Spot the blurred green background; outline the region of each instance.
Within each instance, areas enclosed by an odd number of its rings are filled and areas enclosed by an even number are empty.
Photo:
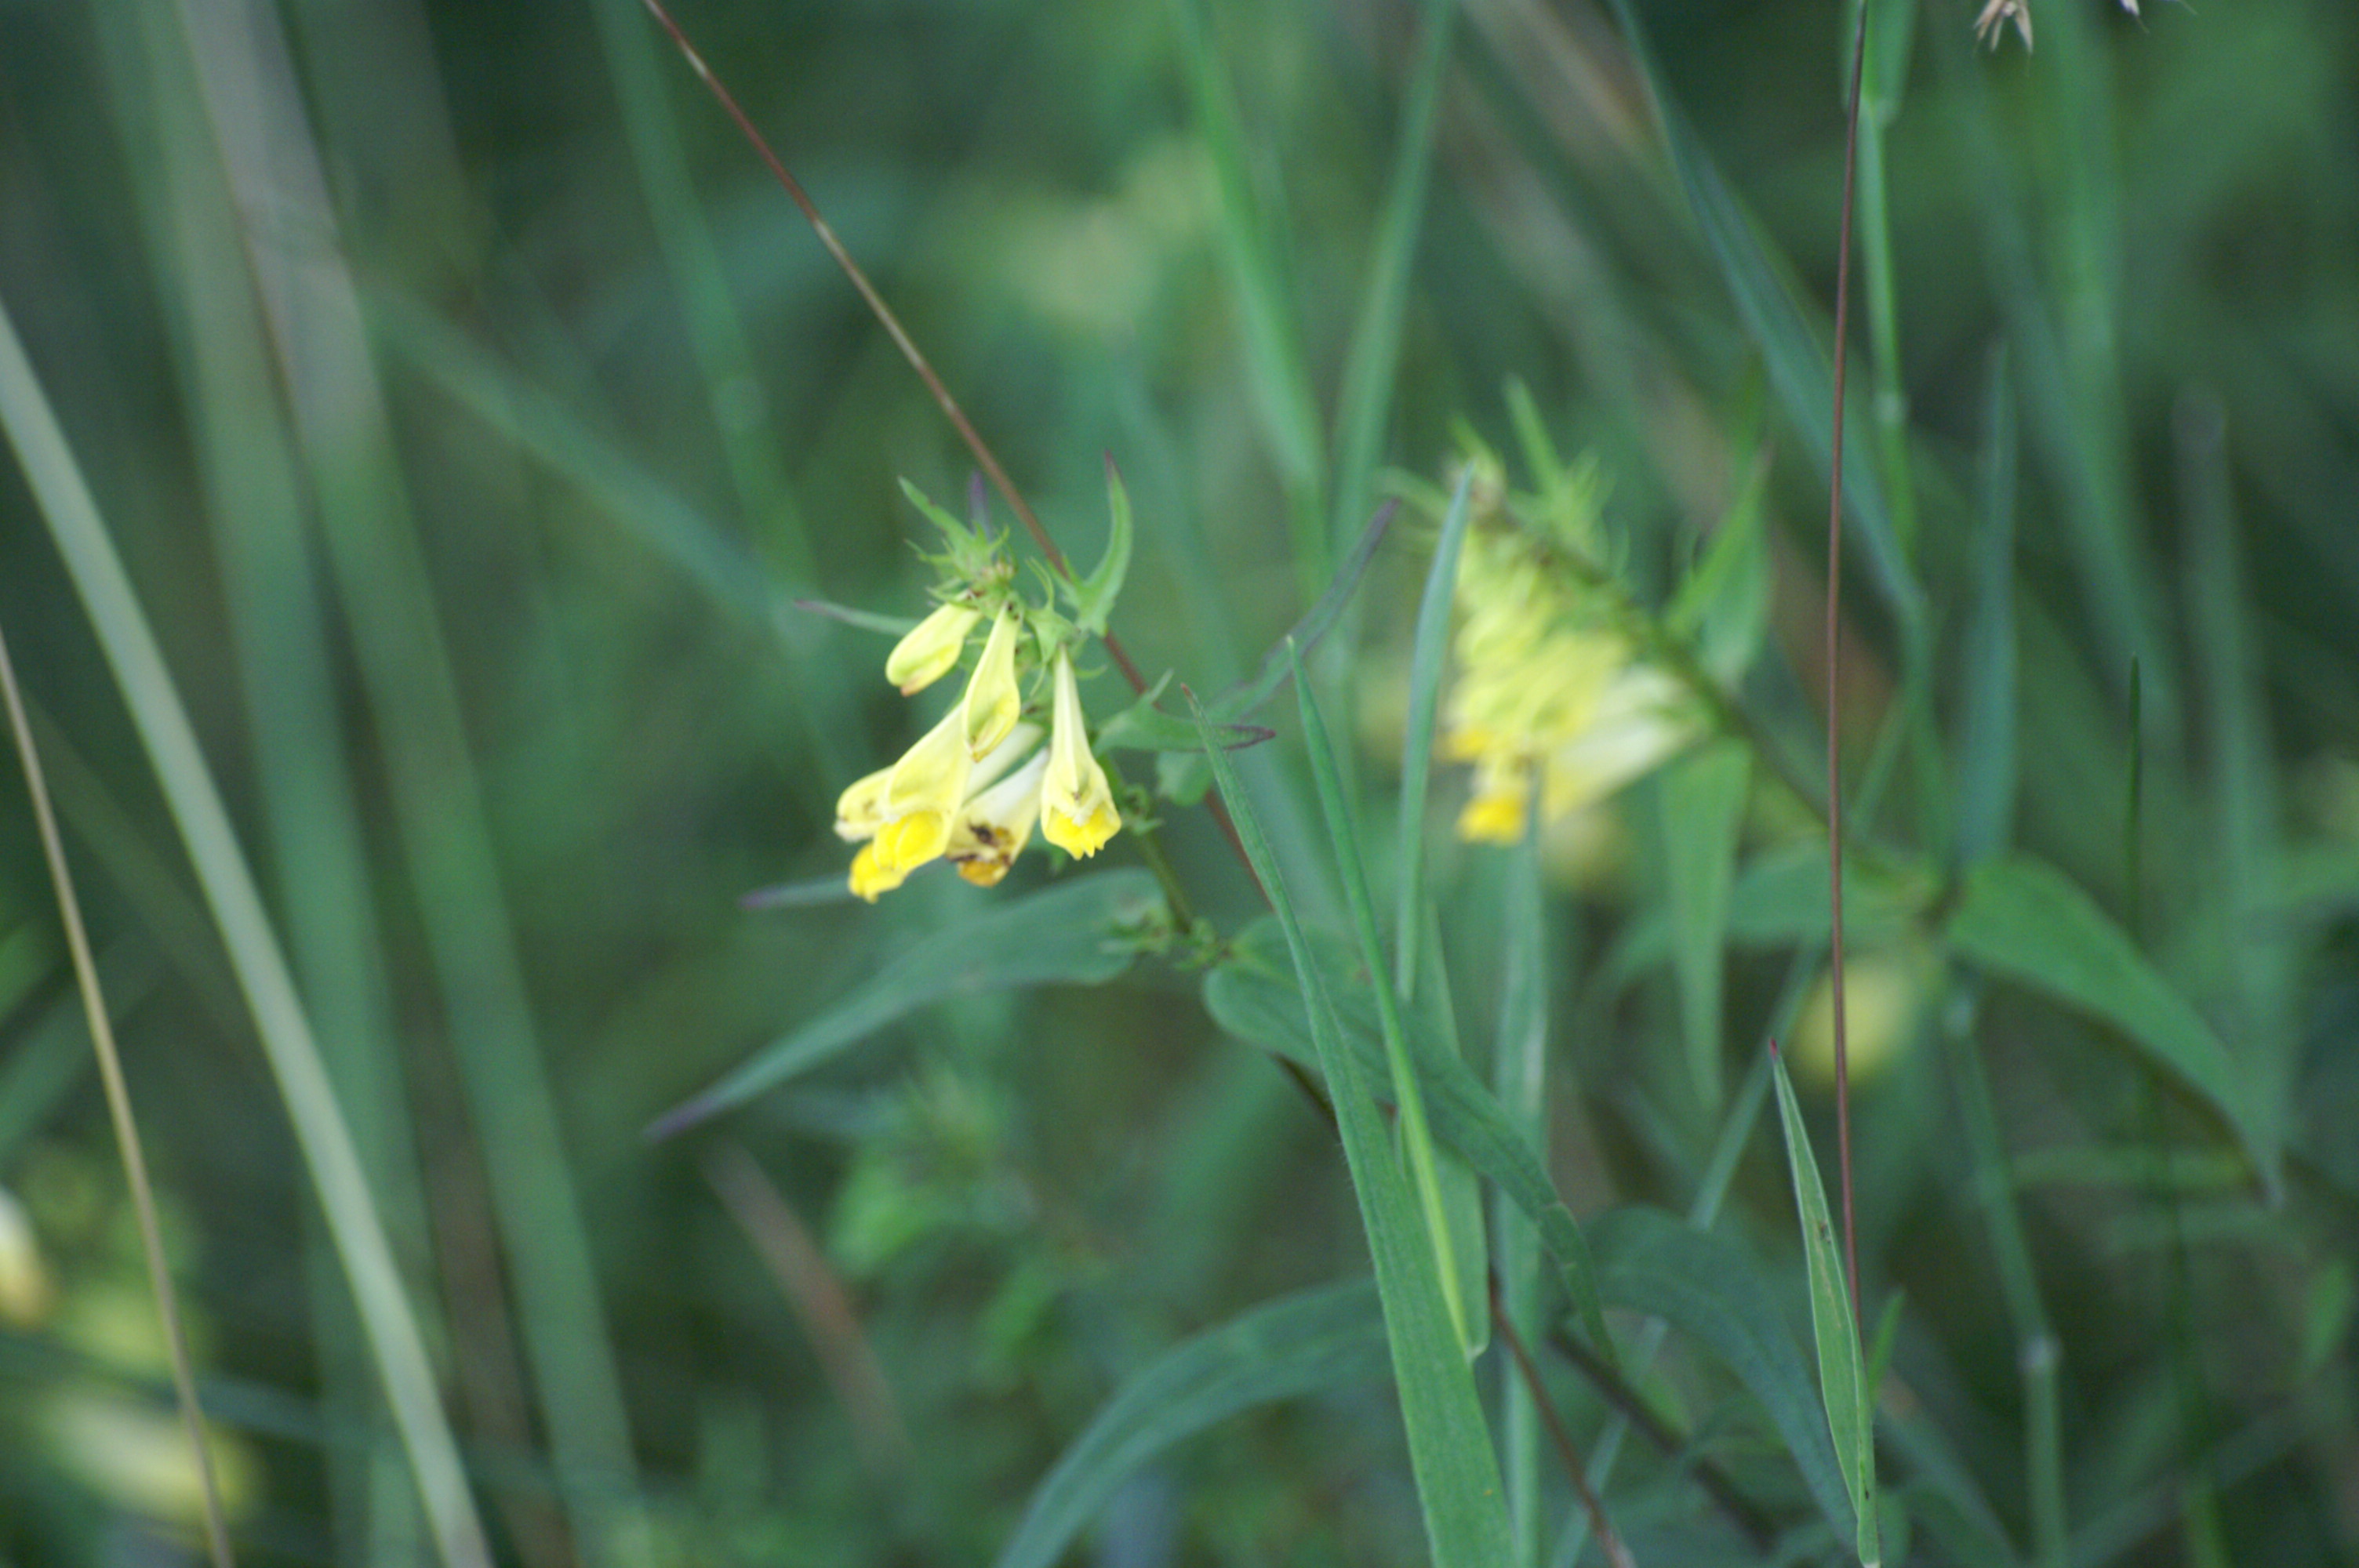
[[[795,609],[811,598],[914,616],[927,580],[897,477],[949,503],[972,463],[786,197],[635,0],[92,0],[0,5],[0,296],[120,551],[295,968],[504,1563],[933,1563],[984,1561],[1007,1537],[1033,1485],[1125,1374],[1178,1337],[1283,1291],[1365,1267],[1332,1137],[1262,1054],[1223,1035],[1162,962],[1105,988],[984,995],[931,1007],[826,1071],[662,1144],[640,1131],[654,1118],[849,990],[892,953],[1051,875],[1045,853],[987,894],[934,877],[886,900],[741,911],[766,885],[841,876],[835,794],[920,731],[879,675],[884,639]],[[1862,833],[1918,869],[1914,917],[1871,942],[1916,963],[1951,869],[2008,842],[2071,874],[2198,1003],[2292,1154],[2272,1206],[2204,1119],[2046,1002],[1909,978],[1858,1126],[1864,1267],[1906,1297],[1895,1396],[2024,1540],[2022,1262],[2059,1346],[2073,1563],[2330,1563],[2359,1552],[2359,1417],[2347,1347],[2359,1209],[2359,21],[2333,0],[2149,6],[2032,0],[2038,48],[1979,50],[1970,0],[1879,4],[1853,357],[1853,469],[1881,518],[1849,559],[1851,764],[1870,780]],[[1775,585],[1766,648],[1742,688],[1769,743],[1815,778],[1825,416],[1780,378],[1825,337],[1834,272],[1851,10],[1666,0],[1641,5],[1661,86],[1734,228],[1699,224],[1692,167],[1665,154],[1645,70],[1590,0],[1465,0],[1440,71],[1422,213],[1390,206],[1424,14],[1408,5],[684,2],[678,13],[1078,561],[1104,538],[1102,459],[1120,464],[1141,529],[1117,628],[1148,673],[1214,691],[1253,668],[1388,489],[1380,464],[1439,483],[1460,423],[1513,450],[1504,387],[1519,379],[1560,450],[1595,450],[1623,565],[1657,603],[1762,474]],[[33,708],[142,1119],[245,1561],[414,1563],[425,1551],[414,1494],[279,1095],[115,682],[23,473],[0,469],[0,619]],[[0,1189],[21,1205],[41,1281],[13,1295],[0,1258],[0,1564],[192,1562],[194,1517],[126,1201],[28,807],[15,769],[0,793]],[[1567,843],[1551,904],[1556,1177],[1571,1207],[1686,1206],[1713,1145],[1680,1064],[1657,791],[1641,786]],[[1421,1538],[1388,1390],[1296,1402],[1223,1427],[1118,1492],[1077,1558],[1104,1564],[1421,1562]],[[1367,741],[1360,784],[1381,819],[1430,536],[1413,513],[1380,552],[1337,638],[1327,680]],[[1810,940],[1774,905],[1731,933],[1725,1047],[1733,1084],[1812,975]],[[1990,1241],[1940,1033],[1974,1028],[2012,1163],[2019,1251]],[[1462,1006],[1487,1042],[1496,868],[1436,845]],[[1202,810],[1171,807],[1163,836],[1201,909],[1224,931],[1259,912]],[[1795,1251],[1775,1138],[1756,1140],[1724,1226],[1789,1265]],[[1288,857],[1309,857],[1313,808],[1289,739],[1245,755]],[[2003,787],[1953,788],[1973,703],[2005,656]],[[1701,1376],[1680,1387],[1690,1420],[1742,1469],[1765,1448],[1758,1424]],[[2146,769],[2141,888],[2122,852],[2133,665]],[[1638,1514],[1678,1518],[1677,1474],[1635,1457]],[[1802,841],[1791,811],[1758,801],[1746,843]],[[1550,1368],[1584,1439],[1603,1409],[1560,1364]],[[2011,494],[2012,541],[1986,549],[1994,485]],[[1760,269],[1732,272],[1732,234],[1757,235]]]

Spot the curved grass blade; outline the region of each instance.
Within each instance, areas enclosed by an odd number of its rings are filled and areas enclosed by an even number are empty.
[[[1151,875],[1134,868],[1079,877],[1016,900],[998,902],[972,922],[931,934],[833,1006],[766,1047],[716,1084],[658,1118],[645,1132],[651,1141],[669,1137],[824,1063],[903,1015],[951,996],[1051,984],[1102,985],[1127,969],[1136,947],[1125,935],[1159,916],[1163,903]]]
[[[1839,1538],[1849,1535],[1854,1516],[1821,1403],[1792,1336],[1768,1303],[1779,1299],[1760,1263],[1740,1245],[1651,1208],[1629,1207],[1597,1216],[1589,1227],[1597,1256],[1599,1288],[1614,1305],[1660,1318],[1710,1351],[1753,1394],[1788,1450],[1808,1489]]]
[[[2122,930],[2082,890],[2048,864],[2028,857],[2012,856],[1985,863],[1970,873],[1947,933],[1951,945],[1980,970],[2053,997],[2113,1026],[2148,1063],[2190,1089],[2220,1114],[2239,1139],[2267,1189],[2275,1194],[2280,1184],[2279,1152],[2264,1121],[2248,1103],[2244,1076],[2208,1022],[2150,963]]]
[[[445,1565],[490,1563],[490,1550],[464,1477],[432,1370],[346,1122],[335,1098],[286,961],[178,692],[89,491],[5,310],[0,307],[0,419],[104,650],[223,940],[320,1196]]]
[[[1429,1099],[1435,1134],[1491,1181],[1532,1222],[1556,1267],[1581,1326],[1593,1346],[1611,1361],[1616,1353],[1605,1325],[1595,1274],[1582,1227],[1557,1194],[1538,1152],[1465,1063],[1438,1047],[1410,1019],[1409,1044]],[[1318,1065],[1299,983],[1288,977],[1275,922],[1264,920],[1244,929],[1232,943],[1232,957],[1208,976],[1204,993],[1207,1008],[1223,1030],[1302,1065]],[[1371,994],[1373,978],[1357,968],[1340,941],[1311,932],[1305,943],[1334,1007],[1343,1038],[1367,1073],[1382,1075],[1386,1060]]]
[[[1103,1408],[1035,1488],[1020,1525],[995,1559],[995,1568],[1051,1568],[1111,1495],[1126,1480],[1185,1440],[1244,1411],[1319,1392],[1378,1380],[1387,1373],[1387,1345],[1378,1293],[1371,1281],[1314,1288],[1266,1303],[1175,1346],[1133,1376]]]
[[[1878,1568],[1881,1559],[1877,1517],[1872,1392],[1862,1362],[1861,1342],[1841,1243],[1831,1218],[1821,1179],[1783,1060],[1773,1055],[1772,1068],[1801,1231],[1825,1418],[1855,1522],[1855,1548],[1863,1568]]]
[[[1513,1553],[1494,1450],[1470,1368],[1450,1322],[1440,1272],[1357,1055],[1346,1044],[1322,977],[1265,835],[1229,757],[1213,743],[1203,708],[1195,706],[1211,764],[1253,869],[1269,896],[1302,987],[1309,1029],[1328,1087],[1373,1258],[1408,1442],[1436,1568],[1495,1568]]]

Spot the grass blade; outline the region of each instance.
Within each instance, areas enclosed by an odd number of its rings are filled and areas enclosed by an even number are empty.
[[[1545,1162],[1547,1156],[1548,1022],[1545,914],[1537,839],[1537,813],[1527,814],[1525,842],[1506,858],[1502,929],[1504,970],[1498,1030],[1494,1056],[1494,1085],[1505,1117]],[[1530,1391],[1511,1368],[1503,1367],[1502,1436],[1507,1507],[1518,1548],[1517,1564],[1536,1568],[1543,1547],[1539,1412]],[[1494,1196],[1495,1259],[1502,1306],[1508,1321],[1528,1345],[1541,1337],[1540,1247],[1536,1228],[1503,1191]]]
[[[2219,1113],[2241,1141],[2265,1188],[2275,1192],[2279,1181],[2279,1152],[2268,1124],[2248,1102],[2248,1083],[2209,1023],[2081,889],[2046,863],[2021,855],[1989,861],[1970,873],[1946,935],[1958,951],[1984,972],[2029,987],[2111,1024],[2149,1065],[2185,1087]]]
[[[1386,966],[1371,894],[1358,849],[1358,833],[1325,727],[1300,664],[1298,648],[1289,642],[1288,646],[1304,731],[1305,746],[1364,968],[1373,978],[1376,1013],[1399,1122],[1399,1135],[1440,1277],[1442,1295],[1453,1329],[1462,1346],[1474,1348],[1474,1306],[1464,1298],[1451,1244],[1451,1228],[1421,1092],[1410,1055],[1397,989],[1384,980]]]
[[[1422,28],[1408,91],[1398,147],[1377,231],[1376,245],[1359,315],[1346,353],[1336,413],[1334,535],[1339,547],[1367,510],[1396,384],[1408,290],[1429,186],[1441,90],[1449,72],[1457,0],[1426,0]]]
[[[1704,1113],[1717,1118],[1723,1093],[1722,1055],[1723,965],[1731,893],[1750,780],[1750,754],[1740,743],[1721,741],[1668,769],[1659,788],[1672,936],[1672,952],[1690,1080]]]
[[[1772,1068],[1792,1178],[1810,1284],[1811,1313],[1825,1416],[1855,1522],[1855,1547],[1862,1568],[1877,1568],[1880,1563],[1872,1390],[1867,1384],[1841,1242],[1833,1227],[1821,1180],[1788,1074],[1780,1058]]]
[[[1250,862],[1270,899],[1300,982],[1310,1032],[1328,1087],[1374,1262],[1413,1467],[1436,1568],[1493,1568],[1512,1557],[1513,1542],[1499,1498],[1500,1486],[1495,1455],[1469,1366],[1451,1328],[1440,1270],[1358,1061],[1343,1038],[1322,975],[1256,816],[1228,756],[1213,743],[1201,706],[1195,707],[1217,785],[1227,802]]]
[[[1972,592],[1961,654],[1964,673],[1957,742],[1956,849],[1960,863],[1969,864],[2004,851],[2011,838],[2017,776],[2017,661],[2013,572],[2017,475],[2015,412],[2003,351],[1994,355],[1986,400],[1984,443],[1978,501],[1979,524],[1973,546]]]
[[[288,1109],[354,1295],[446,1568],[490,1564],[489,1548],[466,1485],[429,1363],[349,1130],[326,1076],[310,1027],[212,778],[155,641],[80,471],[5,312],[0,307],[0,419],[105,652],[219,928]]]
[[[1397,872],[1399,887],[1395,930],[1397,947],[1393,983],[1403,997],[1413,996],[1419,967],[1418,940],[1423,927],[1426,814],[1440,685],[1460,556],[1471,513],[1470,497],[1473,471],[1471,465],[1452,495],[1422,591],[1414,636],[1400,787],[1401,841]]]

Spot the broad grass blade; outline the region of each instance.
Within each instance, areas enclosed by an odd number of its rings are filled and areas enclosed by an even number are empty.
[[[2274,1192],[2279,1181],[2279,1152],[2267,1122],[2249,1103],[2245,1076],[2204,1017],[2152,966],[2128,937],[2080,888],[2043,861],[2013,855],[1986,863],[1970,873],[1946,934],[1954,948],[1979,969],[2052,997],[2114,1026],[2147,1063],[2187,1087],[2221,1115],[2238,1137],[2266,1187]]]
[[[1587,1242],[1529,1140],[1467,1066],[1425,1037],[1413,1020],[1410,1040],[1437,1136],[1486,1176],[1533,1224],[1556,1267],[1582,1330],[1602,1355],[1614,1358]],[[1242,931],[1232,944],[1233,957],[1208,976],[1204,992],[1207,1008],[1224,1031],[1301,1064],[1318,1065],[1300,986],[1281,968],[1290,949],[1278,946],[1279,929],[1266,920]],[[1367,972],[1356,968],[1342,943],[1314,933],[1305,940],[1310,960],[1321,971],[1322,989],[1332,1000],[1343,1040],[1367,1073],[1382,1075],[1386,1062]]]
[[[1492,1568],[1511,1559],[1514,1546],[1501,1501],[1499,1476],[1484,1411],[1444,1299],[1442,1277],[1358,1056],[1345,1042],[1324,980],[1271,849],[1228,755],[1213,744],[1201,705],[1196,710],[1214,774],[1253,868],[1269,896],[1299,979],[1307,1023],[1331,1098],[1373,1258],[1412,1464],[1436,1568]]]
[[[1855,1523],[1855,1547],[1863,1568],[1877,1568],[1882,1556],[1878,1534],[1873,1397],[1862,1362],[1861,1344],[1840,1240],[1831,1218],[1821,1179],[1783,1060],[1773,1060],[1773,1073],[1801,1231],[1825,1418]]]
[[[1723,1097],[1722,1033],[1724,949],[1739,836],[1750,782],[1750,754],[1741,744],[1723,741],[1672,766],[1661,779],[1658,796],[1667,860],[1672,952],[1690,1079],[1703,1110],[1716,1117]]]

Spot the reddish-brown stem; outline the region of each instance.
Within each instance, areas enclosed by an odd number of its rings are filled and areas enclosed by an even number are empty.
[[[660,0],[642,1],[810,223],[814,232],[921,380],[989,479],[1019,519],[1036,546],[1059,573],[1071,577],[1068,562],[1012,480],[893,311],[729,90],[712,71]],[[1144,694],[1147,684],[1114,634],[1107,631],[1101,641],[1135,691]]]
[[[1861,0],[1850,84],[1841,214],[1832,374],[1832,415],[1828,558],[1824,636],[1827,681],[1826,714],[1830,888],[1831,893],[1830,970],[1840,1176],[1846,1274],[1855,1323],[1864,1334],[1857,1265],[1849,1109],[1842,872],[1843,830],[1840,743],[1840,659],[1842,509],[1848,296],[1855,164],[1869,0]]]
[[[1494,1332],[1506,1347],[1536,1410],[1557,1449],[1565,1470],[1589,1519],[1590,1530],[1612,1568],[1633,1568],[1631,1556],[1609,1521],[1601,1498],[1590,1484],[1572,1437],[1546,1391],[1538,1368],[1505,1306],[1498,1273],[1489,1275],[1490,1306]]]

